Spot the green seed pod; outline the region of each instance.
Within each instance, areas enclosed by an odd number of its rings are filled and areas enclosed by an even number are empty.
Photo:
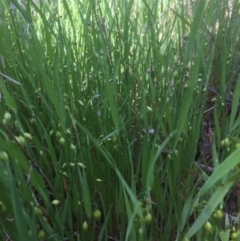
[[[11,119],[11,114],[8,112],[7,111],[4,115],[4,119],[6,119],[8,121],[12,120]]]
[[[60,139],[61,140],[59,140],[62,145],[66,144],[65,143],[65,140],[62,136]]]
[[[67,165],[67,163],[63,163],[62,168],[65,168]]]
[[[226,138],[225,141],[225,147],[229,147],[230,146],[230,142],[228,138]]]
[[[204,227],[207,232],[211,232],[213,228],[212,229],[212,224],[208,221],[207,221],[204,226]]]
[[[23,133],[23,136],[27,139],[32,140],[32,138],[31,134],[27,133]]]
[[[150,112],[152,112],[152,108],[149,106],[147,106],[147,110]]]
[[[26,141],[24,137],[22,136],[17,136],[19,137],[15,137],[18,143],[23,146],[26,144]]]
[[[176,69],[176,71],[174,71],[173,75],[175,79],[178,78],[179,78],[179,73]]]
[[[220,146],[223,147],[225,146],[225,139],[221,141]]]
[[[149,224],[149,222],[150,224],[152,220],[152,216],[149,212],[145,217],[145,223]]]
[[[74,151],[75,149],[76,151],[76,146],[72,144],[70,145],[70,149]]]
[[[63,135],[58,131],[56,133],[56,137],[59,138]]]
[[[71,131],[72,130],[68,129],[66,131],[67,134],[71,135]]]
[[[67,173],[66,172],[62,172],[62,175],[66,177],[68,177]]]
[[[38,238],[39,240],[43,240],[46,236],[46,235],[45,231],[41,230],[40,230],[38,234]]]
[[[95,220],[99,221],[101,218],[101,212],[99,210],[95,210],[93,216]]]
[[[233,232],[231,236],[232,240],[237,240],[238,236],[238,233],[237,232]]]
[[[223,217],[223,212],[221,210],[217,210],[215,213],[215,216],[216,218],[221,220]]]
[[[83,230],[86,231],[88,230],[88,224],[85,220],[82,226]]]
[[[235,146],[236,149],[240,148],[240,143],[237,143]]]
[[[8,154],[6,152],[2,151],[1,153],[0,151],[0,160],[4,161],[8,161],[9,159]]]
[[[86,166],[82,163],[78,163],[76,164],[82,168],[86,168]]]
[[[60,204],[60,201],[58,200],[54,200],[53,199],[52,204],[56,206]]]
[[[171,160],[172,158],[171,154],[168,154],[167,157],[168,160]]]
[[[34,213],[36,216],[37,217],[41,217],[42,215],[42,210],[38,207],[34,207]]]
[[[33,118],[30,119],[30,124],[32,125],[36,123],[36,120]]]
[[[9,124],[11,120],[11,114],[8,112],[7,111],[4,115],[4,120],[2,120],[6,123],[4,124]]]

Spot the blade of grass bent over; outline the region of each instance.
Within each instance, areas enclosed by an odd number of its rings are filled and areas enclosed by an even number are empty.
[[[240,163],[240,157],[239,159],[240,153],[240,148],[235,151],[228,157],[227,157],[225,161],[220,164],[209,178],[201,189],[198,195],[201,196],[202,196],[214,186],[220,179],[224,177]]]
[[[228,192],[231,187],[234,183],[234,181],[228,181],[228,182],[224,184],[224,186],[219,187],[212,196],[210,200],[208,202],[204,209],[200,215],[189,230],[188,231],[186,235],[189,238],[191,238],[207,221],[209,219],[216,208],[222,201],[225,196]]]

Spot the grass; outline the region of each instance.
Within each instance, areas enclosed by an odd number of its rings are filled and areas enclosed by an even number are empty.
[[[239,16],[240,6],[237,0],[232,1],[232,9],[227,0],[200,1],[196,4],[188,2],[188,12],[184,1],[94,1],[58,1],[54,3],[28,1],[24,6],[14,0],[10,8],[10,1],[1,2],[0,41],[0,90],[1,94],[0,111],[0,175],[1,205],[0,210],[1,240],[33,241],[38,240],[219,240],[240,240],[238,228],[238,202],[233,193],[238,191],[240,142],[239,137],[239,100],[240,96],[239,71]],[[201,143],[205,144],[210,143],[210,158],[206,158],[206,152]],[[235,211],[229,210],[230,201],[237,207]]]

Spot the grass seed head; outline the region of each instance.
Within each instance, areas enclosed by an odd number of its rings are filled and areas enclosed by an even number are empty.
[[[218,210],[214,213],[216,214],[214,215],[216,218],[221,220],[223,218],[223,214],[222,210]]]
[[[23,133],[23,136],[27,139],[32,140],[32,138],[31,134],[27,133]]]
[[[7,111],[4,115],[3,123],[4,122],[7,126],[10,122],[11,120],[11,114],[8,112]]]
[[[213,228],[211,223],[208,221],[207,221],[204,226],[204,227],[207,232],[211,232]]]
[[[149,106],[147,106],[147,110],[150,112],[152,112],[152,108]]]
[[[231,236],[232,240],[237,240],[238,236],[238,233],[237,232],[233,232]]]
[[[46,235],[45,231],[41,230],[40,230],[38,234],[38,238],[39,240],[43,240],[46,236]]]
[[[1,153],[0,151],[0,160],[4,161],[8,161],[9,159],[8,154],[6,152],[2,151]]]
[[[38,207],[34,207],[34,213],[37,217],[41,217],[42,215],[42,210]]]
[[[95,220],[99,221],[101,218],[101,212],[99,210],[95,210],[93,216]]]
[[[84,220],[82,227],[84,231],[87,231],[88,229],[88,223],[85,221]]]
[[[18,143],[23,146],[26,144],[26,141],[24,137],[22,136],[19,136],[15,137]]]
[[[53,199],[52,204],[56,206],[60,204],[60,201],[58,200],[54,200]]]
[[[70,149],[74,151],[75,149],[76,151],[76,146],[72,144],[70,145]]]
[[[65,143],[65,140],[62,136],[60,139],[61,140],[59,140],[62,145],[66,144]]]
[[[149,212],[145,217],[144,220],[145,218],[145,223],[149,224],[149,222],[150,224],[152,220],[152,216]]]
[[[61,132],[57,131],[56,133],[56,137],[59,138],[62,136]]]
[[[240,143],[237,143],[235,146],[236,149],[240,148]]]
[[[30,124],[33,125],[36,123],[36,120],[33,118],[30,119]]]

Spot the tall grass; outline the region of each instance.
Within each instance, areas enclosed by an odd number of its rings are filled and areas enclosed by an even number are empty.
[[[1,102],[0,162],[1,240],[155,240],[229,240],[231,226],[227,221],[228,215],[223,202],[239,179],[239,108],[240,88],[238,79],[239,65],[239,2],[235,0],[231,9],[227,0],[199,1],[195,3],[180,1],[73,1],[37,2],[29,0],[24,6],[16,0],[1,2],[0,43],[0,80]],[[216,101],[211,104],[212,119],[214,123],[214,136],[212,142],[212,174],[199,168],[204,164],[198,145],[203,129],[203,123],[210,101]],[[221,217],[223,211],[226,215],[225,229],[222,228]],[[215,94],[215,99],[210,99],[211,89]]]

